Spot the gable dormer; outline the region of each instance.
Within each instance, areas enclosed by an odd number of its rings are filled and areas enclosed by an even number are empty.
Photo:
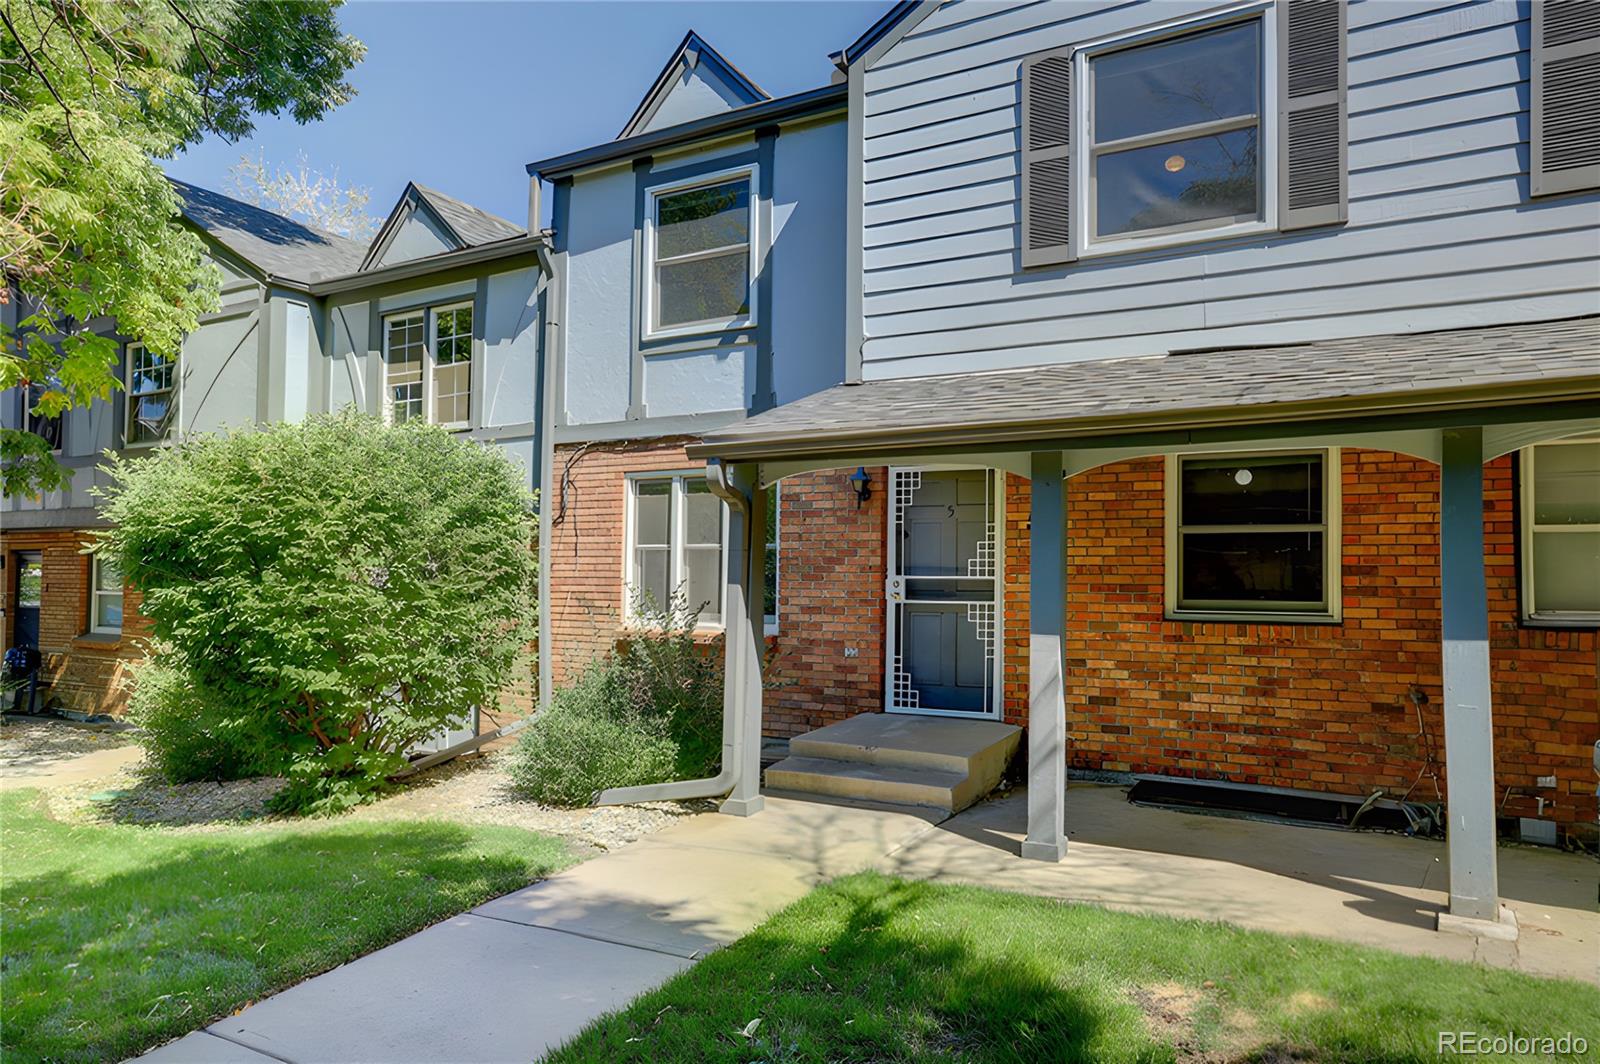
[[[409,182],[373,240],[361,268],[365,270],[457,250],[467,245],[431,203],[415,183]]]
[[[616,139],[622,139],[706,117],[767,100],[771,97],[691,30],[686,34]]]
[[[365,271],[523,235],[525,231],[513,223],[432,189],[409,182],[400,198],[373,239],[361,267]]]

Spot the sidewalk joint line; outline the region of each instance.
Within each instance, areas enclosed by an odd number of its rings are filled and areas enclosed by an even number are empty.
[[[604,937],[598,934],[590,933],[536,923],[532,923],[470,911],[461,915],[469,916],[568,935],[592,941],[650,952],[690,961],[696,961],[709,950],[702,948],[688,954],[671,950],[665,947],[644,945],[634,941],[623,941]]]
[[[281,1062],[281,1064],[297,1064],[293,1060],[261,1049],[241,1040],[212,1030],[208,1027],[198,1029],[203,1033],[246,1049],[251,1052],[259,1054],[269,1059]]]

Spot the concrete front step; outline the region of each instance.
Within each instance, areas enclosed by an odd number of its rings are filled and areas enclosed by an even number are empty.
[[[784,791],[935,808],[948,811],[963,807],[977,797],[966,794],[971,788],[971,778],[963,773],[828,759],[791,756],[766,771],[766,786]]]
[[[862,801],[921,806],[952,814],[979,800],[997,785],[1019,742],[1021,729],[1000,722],[868,713],[792,738],[788,757],[766,770],[768,788]]]

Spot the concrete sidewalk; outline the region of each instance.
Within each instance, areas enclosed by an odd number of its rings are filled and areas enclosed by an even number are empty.
[[[709,814],[691,818],[619,851],[590,861],[282,992],[141,1058],[149,1061],[237,1064],[336,1062],[527,1061],[568,1039],[591,1020],[655,986],[828,879],[869,868],[912,878],[959,882],[1139,911],[1220,920],[1276,932],[1305,933],[1412,953],[1497,965],[1533,973],[1596,981],[1600,920],[1594,909],[1600,864],[1582,856],[1507,846],[1499,851],[1502,895],[1518,914],[1523,933],[1516,943],[1469,939],[1432,930],[1435,914],[1447,903],[1446,851],[1440,842],[1210,817],[1131,806],[1122,787],[1073,786],[1068,794],[1069,853],[1060,865],[1022,860],[1018,854],[1027,816],[1024,791],[996,798],[936,825],[937,815],[768,796],[766,811],[748,819]]]
[[[709,814],[686,820],[611,854],[603,855],[302,983],[139,1058],[167,1064],[266,1064],[528,1061],[564,1042],[590,1021],[664,981],[710,950],[735,940],[771,914],[828,879],[876,866],[932,826],[933,816],[769,798],[764,813],[745,819]]]

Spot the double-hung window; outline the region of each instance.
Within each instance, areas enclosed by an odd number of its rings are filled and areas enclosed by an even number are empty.
[[[92,632],[100,634],[121,634],[123,614],[123,582],[120,569],[114,561],[96,553],[92,558],[92,574],[90,626]]]
[[[1522,524],[1522,579],[1524,614],[1529,620],[1590,625],[1600,623],[1600,436],[1588,436],[1538,445],[1523,450],[1521,488]]]
[[[709,332],[742,328],[753,325],[754,236],[756,223],[753,170],[722,174],[650,190],[645,240],[647,261],[644,293],[646,336]]]
[[[626,616],[634,622],[655,609],[679,608],[695,617],[700,625],[721,625],[723,601],[723,548],[726,527],[724,503],[710,491],[702,470],[629,478]]]
[[[1084,169],[1072,183],[1080,191],[1075,216],[1084,220],[1084,250],[1115,250],[1266,227],[1272,172],[1266,150],[1273,126],[1265,93],[1268,39],[1265,13],[1259,9],[1244,15],[1087,47],[1081,54],[1078,74]]]
[[[175,361],[151,352],[143,343],[127,344],[125,388],[126,395],[124,445],[131,447],[152,445],[168,438],[174,426],[177,413]]]
[[[1318,451],[1301,453],[1176,456],[1168,461],[1168,602],[1170,615],[1333,617],[1339,613],[1338,451]]]
[[[384,415],[393,422],[422,419],[451,428],[469,427],[471,418],[471,366],[473,339],[473,308],[469,302],[392,315],[384,320]]]

